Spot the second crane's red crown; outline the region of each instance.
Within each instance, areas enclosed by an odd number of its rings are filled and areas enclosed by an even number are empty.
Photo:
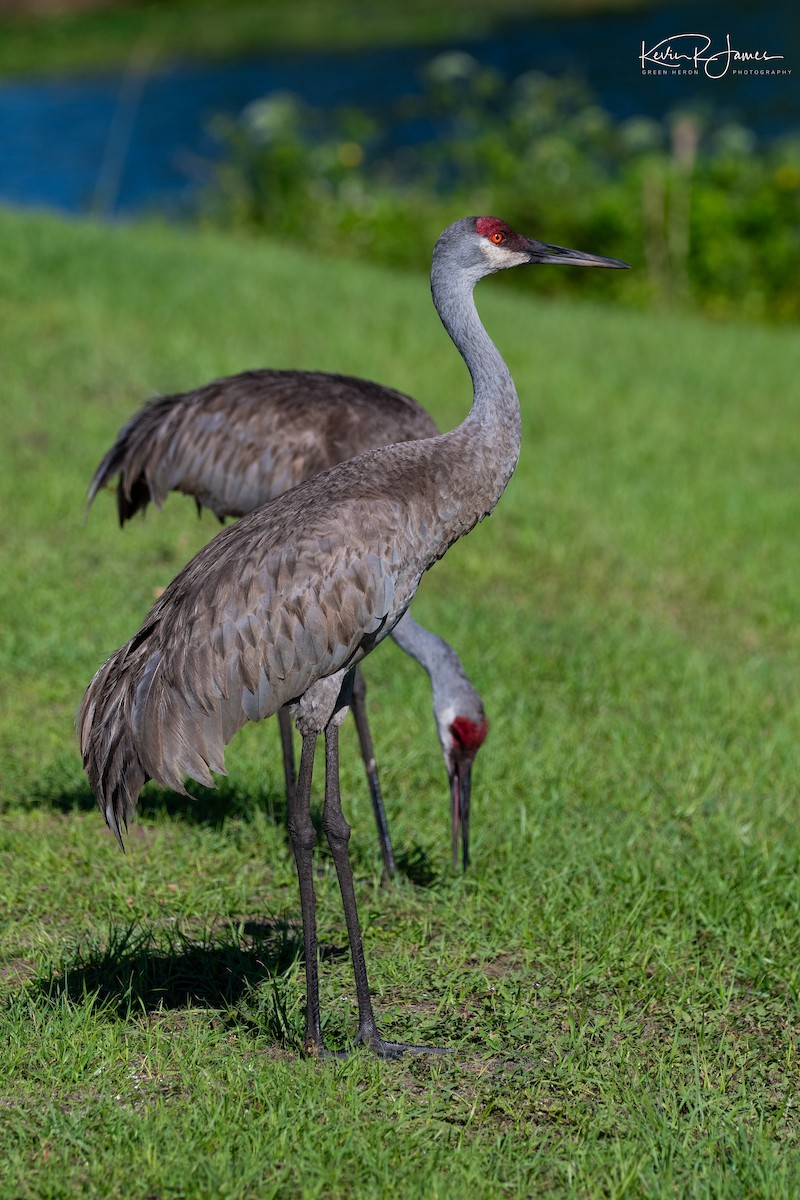
[[[449,728],[453,736],[459,743],[464,750],[476,752],[484,742],[488,731],[488,723],[485,718],[479,725],[463,716],[457,716]]]

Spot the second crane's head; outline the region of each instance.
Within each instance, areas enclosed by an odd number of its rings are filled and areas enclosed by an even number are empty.
[[[442,233],[434,250],[434,268],[445,263],[464,270],[474,283],[485,276],[510,267],[545,264],[625,269],[629,265],[621,261],[545,243],[521,235],[499,218],[484,216],[464,218],[455,222]]]
[[[472,767],[475,758],[487,735],[488,724],[480,697],[458,664],[458,674],[454,675],[446,695],[438,684],[434,681],[434,709],[439,737],[450,787],[453,871],[458,871],[459,857],[465,871],[469,864],[469,825]]]

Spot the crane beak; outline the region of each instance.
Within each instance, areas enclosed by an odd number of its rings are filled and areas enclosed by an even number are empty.
[[[465,873],[469,865],[469,818],[471,787],[471,762],[456,763],[450,775],[451,803],[452,853],[454,874],[459,872],[459,842],[461,847],[462,868]]]
[[[571,249],[530,240],[528,244],[530,256],[529,263],[536,264],[568,265],[577,266],[624,269],[629,269],[629,265],[619,260],[586,253]]]

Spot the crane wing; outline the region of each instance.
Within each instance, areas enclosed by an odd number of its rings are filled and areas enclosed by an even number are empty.
[[[159,508],[173,489],[194,497],[199,507],[207,507],[220,518],[242,515],[335,464],[380,445],[436,435],[435,423],[415,400],[381,385],[356,378],[312,372],[258,370],[218,380],[196,391],[157,398],[144,407],[123,427],[93,476],[87,499],[88,509],[100,489],[118,477],[117,505],[121,525],[152,500]]]
[[[247,721],[259,721],[301,696],[315,682],[357,662],[391,629],[410,599],[398,582],[400,561],[389,512],[370,512],[367,524],[382,530],[382,536],[353,537],[353,530],[365,520],[362,504],[341,502],[311,523],[304,523],[302,489],[297,489],[218,534],[178,575],[152,609],[141,630],[101,667],[87,691],[77,720],[84,763],[101,808],[118,837],[134,809],[139,790],[148,777],[181,792],[186,776],[212,786],[212,772],[224,773],[224,746]],[[294,532],[286,536],[287,521]]]

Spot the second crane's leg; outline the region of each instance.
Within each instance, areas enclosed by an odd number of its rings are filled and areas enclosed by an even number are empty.
[[[387,1058],[396,1057],[406,1051],[421,1053],[428,1052],[443,1052],[435,1048],[404,1044],[386,1041],[380,1037],[375,1020],[367,973],[355,896],[352,871],[348,850],[350,828],[342,812],[339,787],[338,724],[338,713],[328,725],[325,732],[326,761],[325,801],[323,811],[322,825],[332,853],[338,877],[351,948],[359,1012],[359,1024],[355,1042],[366,1044],[376,1053]]]
[[[278,718],[281,740],[285,778],[285,786],[287,809],[291,802],[297,785],[294,754],[293,733],[292,727],[293,723],[288,707],[283,707],[278,710]]]
[[[361,670],[357,667],[355,673],[351,706],[358,734],[370,792],[386,874],[390,877],[395,874],[396,866],[380,785],[372,740],[367,719],[365,702],[366,686]]]
[[[303,737],[299,778],[289,799],[288,814],[288,828],[296,863],[301,901],[307,995],[305,1052],[309,1054],[319,1054],[325,1051],[321,1032],[316,924],[316,903],[313,879],[313,851],[316,841],[316,833],[310,816],[310,799],[316,734],[309,734]]]

